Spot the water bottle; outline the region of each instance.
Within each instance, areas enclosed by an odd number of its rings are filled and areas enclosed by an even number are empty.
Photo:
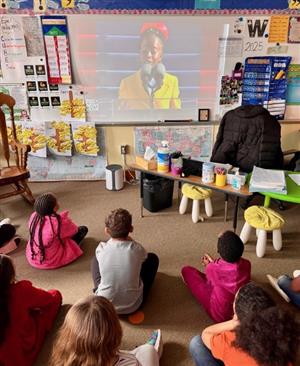
[[[169,164],[170,154],[169,150],[168,141],[162,141],[161,143],[161,147],[158,148],[157,153],[157,171],[162,172],[169,172]]]

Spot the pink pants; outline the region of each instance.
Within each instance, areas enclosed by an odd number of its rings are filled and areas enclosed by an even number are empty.
[[[182,268],[182,276],[186,285],[189,289],[197,301],[203,306],[205,310],[208,314],[215,322],[219,322],[220,320],[214,316],[214,313],[210,303],[212,289],[207,282],[206,275],[195,268],[190,266],[186,266]]]

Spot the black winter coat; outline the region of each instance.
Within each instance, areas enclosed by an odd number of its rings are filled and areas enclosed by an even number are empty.
[[[248,105],[239,107],[226,113],[222,119],[214,146],[211,158],[211,162],[228,163],[239,168],[245,172],[251,172],[254,165],[264,168],[282,169],[283,163],[283,157],[280,140],[281,136],[281,127],[279,123],[266,109],[261,106]]]

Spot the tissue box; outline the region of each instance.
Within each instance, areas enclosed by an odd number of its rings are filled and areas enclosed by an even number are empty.
[[[227,179],[227,184],[232,184],[233,178],[235,175],[235,171],[229,171],[227,174],[226,179],[227,177],[226,181]],[[247,173],[240,172],[240,174],[239,174],[241,178],[240,177],[241,181],[241,184],[242,186],[245,185],[247,174]]]
[[[157,169],[157,161],[153,159],[149,161],[145,159],[141,156],[136,156],[136,164],[144,168],[144,169],[155,170]]]

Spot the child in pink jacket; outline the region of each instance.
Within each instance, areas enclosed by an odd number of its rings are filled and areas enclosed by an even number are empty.
[[[34,267],[41,269],[52,269],[61,267],[72,262],[82,255],[83,253],[80,247],[80,243],[86,235],[88,231],[87,227],[83,226],[78,226],[72,222],[68,215],[68,211],[64,211],[59,214],[57,212],[59,208],[56,197],[50,193],[45,193],[37,198],[34,205],[35,212],[30,216],[29,225],[30,238],[27,244],[26,255],[28,262]]]
[[[244,246],[239,236],[231,231],[227,231],[219,236],[218,243],[218,252],[222,258],[214,259],[207,254],[202,257],[202,263],[205,268],[205,274],[195,268],[190,266],[186,266],[182,268],[182,276],[185,283],[197,301],[201,304],[212,319],[216,322],[222,322],[233,318],[233,304],[235,296],[240,287],[244,285],[250,281],[251,271],[251,264],[248,260],[241,258],[244,250]]]

